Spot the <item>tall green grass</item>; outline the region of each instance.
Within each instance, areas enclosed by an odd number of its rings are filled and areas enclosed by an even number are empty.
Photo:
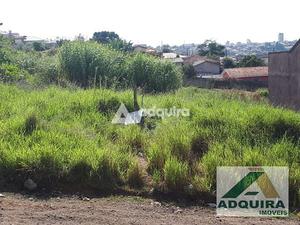
[[[300,206],[300,147],[299,143],[300,133],[300,114],[286,109],[272,107],[264,101],[257,101],[250,96],[240,95],[236,93],[188,88],[181,89],[174,93],[155,95],[144,95],[144,107],[173,107],[190,109],[190,117],[173,117],[162,119],[156,118],[146,119],[144,129],[137,125],[126,126],[110,124],[115,112],[122,101],[132,111],[131,91],[116,92],[108,89],[90,90],[75,89],[75,90],[52,87],[42,90],[26,90],[7,85],[0,85],[0,178],[20,185],[29,177],[36,181],[40,187],[58,184],[84,185],[95,188],[109,190],[120,187],[142,188],[145,184],[149,188],[150,183],[145,183],[144,176],[145,171],[138,162],[141,154],[146,156],[148,163],[147,171],[152,178],[152,185],[156,188],[173,192],[184,192],[193,188],[192,193],[196,195],[205,192],[214,193],[216,188],[216,167],[224,165],[229,166],[288,166],[290,170],[290,201],[292,206]]]

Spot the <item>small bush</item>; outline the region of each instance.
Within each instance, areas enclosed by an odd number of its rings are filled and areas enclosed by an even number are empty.
[[[82,87],[110,87],[117,86],[120,84],[124,87],[128,86],[128,81],[126,72],[125,67],[125,62],[123,53],[115,51],[104,45],[93,42],[72,41],[74,42],[65,42],[60,49],[58,54],[59,58],[59,63],[61,75],[70,81]]]
[[[269,93],[268,89],[260,89],[256,90],[256,93],[258,93],[260,97],[264,97],[265,98],[269,97]]]
[[[167,189],[172,192],[181,191],[183,191],[185,186],[188,184],[188,165],[182,162],[181,162],[174,158],[169,158],[166,162],[164,168],[164,179]]]
[[[0,67],[0,81],[9,83],[10,82],[15,82],[21,80],[22,77],[24,77],[24,79],[26,74],[27,76],[27,73],[21,70],[17,65],[11,64],[1,64]]]
[[[32,134],[35,129],[36,131],[36,129],[38,125],[38,120],[36,115],[35,114],[31,114],[33,115],[28,116],[25,121],[23,132],[24,132],[24,135],[30,135]]]

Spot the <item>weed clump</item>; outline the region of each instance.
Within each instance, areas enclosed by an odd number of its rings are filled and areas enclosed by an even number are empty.
[[[194,137],[193,138],[191,142],[191,157],[194,158],[198,158],[198,159],[202,157],[208,151],[209,147],[207,139],[203,138],[205,137],[199,136],[198,135]]]
[[[170,156],[170,152],[167,149],[163,148],[159,148],[159,146],[155,145],[153,145],[149,150],[147,153],[149,163],[148,170],[151,174],[152,173],[156,170],[158,170],[162,171],[164,167],[166,161],[169,157]]]
[[[28,116],[25,121],[23,131],[24,135],[31,135],[34,131],[35,130],[37,129],[38,123],[38,119],[36,115],[34,114],[32,114]]]
[[[127,181],[130,187],[135,188],[141,188],[144,184],[143,176],[143,172],[138,163],[139,162],[133,162],[130,166],[127,172]]]
[[[118,98],[112,97],[113,98],[105,99],[101,99],[98,104],[97,109],[98,107],[98,112],[102,113],[106,115],[109,115],[113,113],[117,112],[117,111],[121,104],[121,102]]]
[[[184,188],[188,183],[188,166],[185,162],[181,162],[175,158],[171,157],[166,162],[164,168],[164,178],[165,184],[168,190],[172,192],[181,192],[185,189]]]

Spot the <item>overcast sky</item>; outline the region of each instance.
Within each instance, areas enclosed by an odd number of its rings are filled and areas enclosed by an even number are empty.
[[[143,43],[156,46],[162,43],[167,44],[200,43],[207,39],[213,39],[225,44],[227,40],[234,42],[240,41],[245,42],[248,38],[252,41],[275,41],[279,32],[284,32],[286,39],[291,40],[300,39],[299,23],[300,19],[300,0],[188,0],[83,0],[0,0],[0,22],[4,23],[0,30],[11,30],[29,36],[44,38],[53,38],[58,37],[73,38],[80,33],[87,37],[91,37],[93,32],[105,30],[114,31],[127,40],[131,40],[135,43]]]

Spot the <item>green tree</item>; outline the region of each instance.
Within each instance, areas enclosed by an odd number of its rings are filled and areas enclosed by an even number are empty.
[[[162,60],[140,53],[133,56],[129,62],[128,67],[128,72],[130,81],[130,85],[133,90],[134,109],[139,111],[139,106],[137,97],[139,88],[143,92],[166,92],[177,89],[181,86],[182,82],[182,73],[180,69],[175,65],[171,62]]]
[[[210,40],[206,40],[204,43],[198,46],[198,51],[199,55],[204,56],[206,56],[212,58],[217,58],[225,56],[225,46],[219,44],[215,41]]]
[[[238,64],[239,67],[256,67],[265,66],[265,64],[263,60],[259,58],[255,55],[247,55],[242,58]]]
[[[126,40],[118,39],[116,39],[109,42],[109,43],[112,48],[119,51],[126,52],[132,52],[134,50],[133,45],[133,43],[129,41],[128,43]]]
[[[62,75],[70,81],[75,83],[83,87],[87,87],[91,86],[95,82],[100,83],[100,85],[110,86],[111,84],[116,78],[117,69],[115,67],[120,65],[118,58],[120,54],[114,51],[103,45],[98,44],[94,42],[71,41],[73,42],[67,42],[63,44],[59,51],[59,62]]]
[[[44,51],[45,49],[45,48],[41,42],[33,42],[33,49],[36,51]]]
[[[162,48],[162,52],[165,53],[171,53],[172,51],[171,52],[171,47],[168,45],[163,45]]]
[[[56,41],[57,46],[60,47],[65,43],[70,41],[65,39],[64,39],[60,39]]]
[[[223,59],[223,64],[225,69],[228,68],[235,68],[236,66],[236,65],[232,58],[226,57]]]
[[[99,43],[107,44],[111,42],[112,41],[116,40],[120,40],[120,38],[118,34],[114,32],[106,31],[102,31],[100,32],[96,32],[93,34],[93,38],[92,38],[93,40],[98,42]]]
[[[130,82],[133,90],[133,94],[134,110],[136,111],[140,109],[137,97],[139,88],[143,89],[146,84],[149,77],[150,77],[154,70],[154,64],[150,57],[140,53],[137,53],[132,59],[129,63],[129,72]]]
[[[2,63],[6,63],[11,61],[13,57],[12,56],[13,53],[12,48],[12,44],[11,40],[7,38],[0,34],[0,64]]]

